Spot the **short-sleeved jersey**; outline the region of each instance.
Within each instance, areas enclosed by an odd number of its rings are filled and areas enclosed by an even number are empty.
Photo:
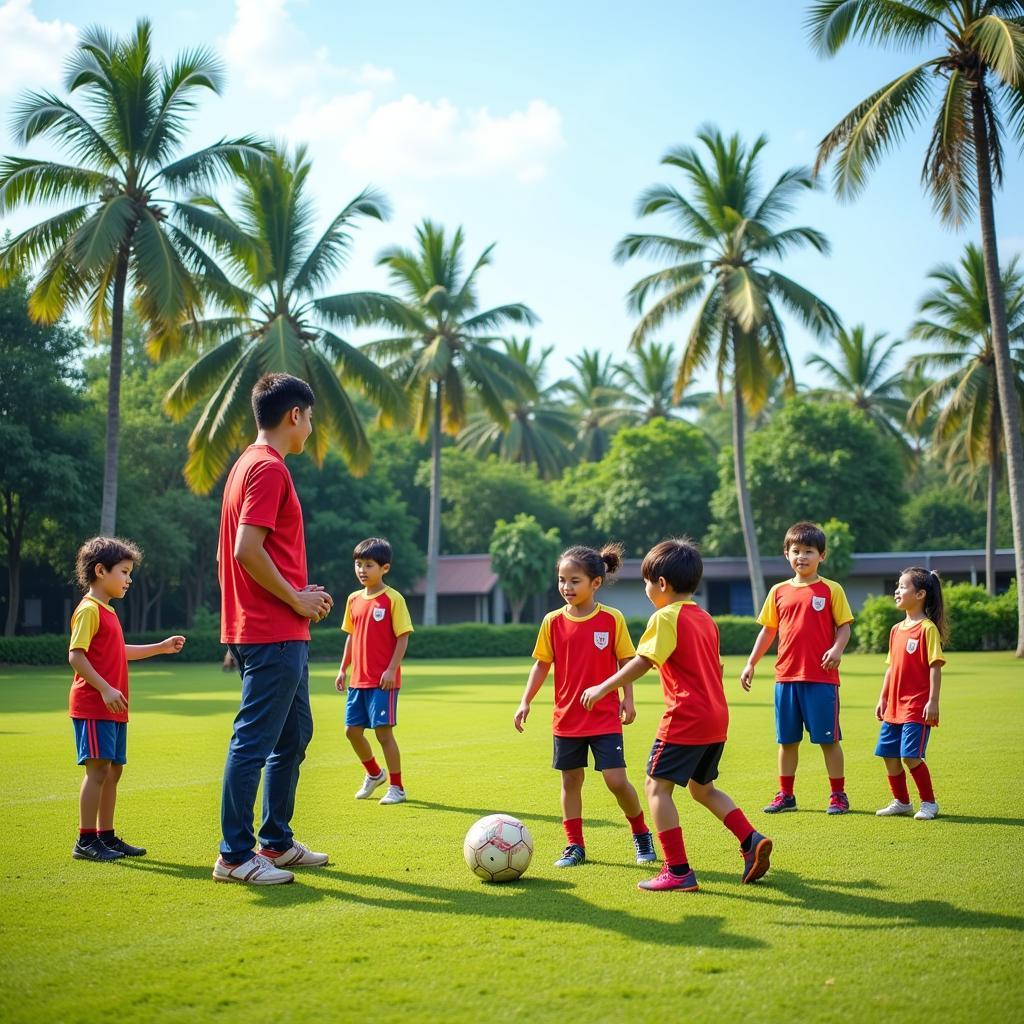
[[[350,594],[346,602],[342,630],[352,635],[350,652],[352,669],[350,687],[356,689],[377,687],[394,654],[398,637],[413,632],[412,622],[403,596],[391,587],[385,586],[380,593],[370,596],[363,589]],[[396,674],[395,689],[401,686],[400,667]]]
[[[923,712],[930,693],[930,666],[945,664],[938,629],[929,618],[918,621],[906,620],[893,626],[890,633],[888,654],[886,662],[890,667],[890,677],[887,701],[883,714],[883,721],[894,724],[907,723],[925,724]]]
[[[243,452],[228,475],[223,496],[218,549],[218,572],[222,594],[221,642],[238,644],[260,644],[309,639],[309,621],[255,581],[233,556],[239,525],[251,525],[269,528],[263,547],[285,580],[298,591],[308,584],[302,511],[292,479],[282,456],[271,446],[253,444]]]
[[[83,650],[91,665],[100,677],[128,698],[129,693],[128,670],[125,643],[120,622],[116,613],[110,606],[86,594],[72,615],[69,650]],[[113,713],[107,708],[99,692],[75,672],[69,695],[69,715],[73,718],[128,722],[128,712]]]
[[[816,582],[808,583],[793,579],[774,585],[769,592],[757,621],[761,626],[778,630],[778,653],[775,669],[777,682],[816,682],[839,685],[839,669],[824,669],[821,664],[823,655],[834,644],[837,627],[853,621],[854,617],[842,587],[837,583],[820,577]]]
[[[621,733],[622,725],[619,715],[620,696],[617,690],[606,695],[589,711],[580,704],[580,697],[586,688],[599,684],[616,673],[620,660],[631,659],[635,651],[622,614],[616,609],[598,603],[593,612],[583,617],[571,616],[566,607],[550,612],[543,619],[532,656],[535,660],[554,665],[553,732],[555,736],[568,737]]]
[[[647,627],[637,646],[637,654],[652,661],[659,669],[666,708],[656,736],[666,742],[683,745],[698,745],[724,742],[727,738],[729,715],[723,685],[718,628],[710,615],[693,601],[679,601],[659,609],[650,617]]]

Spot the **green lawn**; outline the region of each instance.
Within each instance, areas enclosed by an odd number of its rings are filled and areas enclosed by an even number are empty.
[[[1,1017],[5,1022],[186,1021],[328,1022],[333,1021],[693,1021],[1014,1020],[1024,1015],[1021,810],[1024,668],[1008,654],[954,655],[944,675],[943,722],[928,750],[942,815],[936,822],[874,818],[889,796],[881,764],[872,756],[881,656],[850,656],[844,661],[843,718],[851,815],[825,816],[828,787],[818,752],[807,746],[796,788],[802,811],[772,819],[759,811],[776,787],[769,665],[764,665],[749,696],[736,683],[741,659],[726,659],[733,720],[719,783],[776,842],[772,870],[760,884],[741,887],[735,841],[708,813],[683,797],[680,803],[689,853],[703,889],[698,893],[644,893],[634,887],[651,870],[633,865],[629,831],[599,779],[591,777],[584,792],[589,864],[566,872],[551,867],[562,846],[557,775],[550,769],[549,692],[541,691],[525,736],[510,725],[528,662],[411,662],[406,669],[399,724],[409,804],[390,807],[351,799],[362,773],[342,736],[343,700],[333,692],[333,666],[314,664],[311,680],[317,731],[304,764],[294,824],[299,838],[333,857],[331,867],[301,874],[295,885],[258,889],[213,884],[221,768],[237,699],[237,679],[213,667],[151,663],[134,671],[128,768],[121,786],[120,832],[150,849],[144,860],[104,865],[71,861],[79,780],[66,708],[67,670],[0,668],[0,747],[4,762]],[[472,877],[462,861],[462,836],[477,816],[507,810],[529,823],[537,846],[532,868],[520,883],[491,887]],[[626,732],[631,775],[638,786],[661,704],[654,675],[637,684],[639,718]]]

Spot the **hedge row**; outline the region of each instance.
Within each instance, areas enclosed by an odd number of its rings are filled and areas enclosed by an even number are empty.
[[[496,625],[471,623],[436,627],[418,627],[410,638],[408,657],[415,659],[456,658],[529,657],[537,637],[536,624]],[[67,636],[60,634],[7,638],[0,638],[0,664],[50,665],[67,663]],[[722,654],[744,654],[748,652],[759,629],[753,619],[733,616],[718,617]],[[175,660],[189,662],[218,662],[225,652],[217,633],[209,631],[189,631],[187,644]],[[312,659],[325,661],[340,660],[342,640],[337,629],[319,629],[313,628],[310,655]],[[127,636],[128,642],[141,644],[158,642],[168,633],[146,633]],[[626,623],[635,642],[646,627],[646,619],[632,618]]]

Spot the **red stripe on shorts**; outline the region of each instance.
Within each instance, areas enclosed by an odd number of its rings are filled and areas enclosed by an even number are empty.
[[[86,724],[88,745],[90,757],[94,759],[99,759],[99,752],[98,739],[95,720],[87,719]]]

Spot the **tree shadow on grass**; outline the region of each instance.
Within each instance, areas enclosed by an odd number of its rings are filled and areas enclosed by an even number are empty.
[[[1024,827],[1024,818],[1012,818],[988,816],[954,815],[943,813],[939,817],[939,822],[948,822],[973,825],[997,825],[1015,827]]]

